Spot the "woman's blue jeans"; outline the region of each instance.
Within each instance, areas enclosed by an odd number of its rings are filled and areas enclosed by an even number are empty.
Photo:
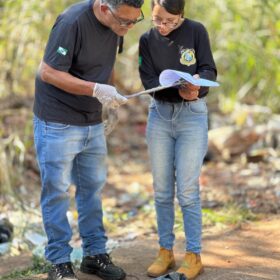
[[[208,133],[208,113],[205,99],[199,99],[198,101],[179,103],[170,103],[157,101],[153,100],[150,106],[147,129],[147,141],[153,176],[154,195],[157,218],[159,241],[160,246],[168,249],[172,249],[175,237],[173,232],[174,220],[174,209],[175,187],[176,185],[176,195],[183,214],[184,227],[186,240],[186,250],[196,253],[200,253],[201,249],[202,220],[200,199],[199,178],[204,157],[207,151]]]
[[[76,186],[76,192],[75,197],[78,214],[78,222],[80,234],[83,244],[83,252],[84,256],[100,254],[106,252],[105,247],[107,239],[103,225],[103,218],[101,198],[101,191],[105,183],[107,173],[106,160],[107,150],[103,124],[88,126],[76,126],[43,121],[34,116],[34,137],[38,163],[40,168],[42,188],[41,197],[41,204],[44,227],[48,238],[48,243],[45,251],[46,259],[52,263],[57,264],[70,261],[70,256],[72,249],[69,243],[72,236],[72,232],[66,214],[70,204],[69,187],[73,182]]]

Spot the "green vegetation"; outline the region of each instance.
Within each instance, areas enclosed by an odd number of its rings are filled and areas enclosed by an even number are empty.
[[[258,216],[249,210],[233,204],[229,204],[218,210],[214,209],[203,209],[203,225],[206,226],[216,226],[220,224],[227,225],[237,225],[243,222],[257,220]]]
[[[202,219],[203,227],[207,228],[212,227],[223,228],[229,226],[236,226],[248,221],[254,221],[259,219],[260,215],[256,214],[245,208],[240,206],[233,203],[227,203],[223,207],[215,208],[202,208]],[[136,215],[131,215],[131,212],[117,211],[116,209],[112,210],[111,217],[106,211],[105,220],[105,224],[107,228],[111,234],[117,233],[118,230],[124,226],[129,224],[132,225],[139,220],[145,221],[145,228],[148,232],[151,231],[156,230],[156,218],[154,208],[154,202],[151,200],[149,204],[147,204],[138,211]],[[174,227],[177,232],[183,231],[183,222],[182,213],[180,208],[178,204],[176,204],[175,224]]]
[[[211,227],[217,227],[217,228],[221,227],[232,226],[236,226],[244,222],[258,220],[258,215],[253,213],[248,209],[243,208],[237,205],[228,203],[224,206],[220,208],[215,208],[211,209],[207,208],[202,209],[202,222],[204,228]],[[184,226],[181,211],[177,206],[176,213],[175,227],[177,231],[182,231]]]
[[[222,86],[211,94],[212,98],[218,101],[224,111],[232,110],[236,102],[258,103],[271,107],[275,112],[280,112],[280,51],[280,22],[279,18],[280,10],[280,2],[276,0],[261,0],[239,1],[229,0],[219,1],[215,0],[203,1],[188,0],[185,15],[195,20],[202,21],[207,28],[211,39],[213,51],[219,72],[219,80]],[[32,96],[34,76],[38,65],[42,57],[44,48],[49,32],[56,17],[69,4],[77,2],[72,0],[59,0],[54,3],[50,0],[42,1],[38,0],[24,1],[7,0],[0,2],[0,54],[1,64],[0,85],[0,98],[12,95],[27,95]],[[140,35],[150,27],[150,1],[146,1],[143,9],[145,16],[145,22],[138,24],[133,31],[129,33],[125,40],[125,53],[119,56],[117,64],[117,74],[118,84],[122,85],[127,91],[134,91],[140,88],[141,84],[138,76],[137,65],[138,40]]]
[[[33,263],[31,267],[26,268],[23,270],[16,270],[10,274],[2,277],[0,277],[0,280],[11,280],[34,275],[39,274],[47,273],[50,267],[50,264],[45,261],[44,259],[37,257],[33,257],[32,262]]]

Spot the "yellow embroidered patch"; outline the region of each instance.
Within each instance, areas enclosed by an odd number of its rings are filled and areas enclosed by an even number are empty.
[[[186,50],[182,50],[181,55],[180,63],[184,65],[190,66],[196,63],[195,50],[193,49],[184,49]]]

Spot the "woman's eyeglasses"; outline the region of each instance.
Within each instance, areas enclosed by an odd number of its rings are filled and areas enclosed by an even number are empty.
[[[152,22],[155,27],[165,26],[166,28],[171,29],[172,29],[178,26],[180,22],[180,18],[177,22],[169,21],[165,21],[164,23],[164,20],[158,18],[154,18],[153,20],[152,18]]]
[[[115,14],[109,6],[107,6],[112,15],[122,28],[123,27],[127,27],[131,25],[134,25],[142,21],[143,19],[144,21],[144,15],[141,9],[141,16],[138,18],[134,20],[126,20],[119,17]]]

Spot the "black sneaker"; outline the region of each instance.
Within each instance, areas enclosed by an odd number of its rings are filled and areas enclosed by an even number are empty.
[[[91,274],[95,274],[99,276],[101,278],[105,280],[121,280],[125,279],[126,275],[126,274],[122,268],[115,266],[111,260],[109,255],[107,254],[98,254],[100,255],[90,256],[84,257],[81,264],[80,270],[84,273]]]
[[[78,280],[78,278],[76,277],[71,264],[70,262],[66,262],[68,263],[56,264],[52,265],[51,268],[51,269],[48,274],[48,280]]]

